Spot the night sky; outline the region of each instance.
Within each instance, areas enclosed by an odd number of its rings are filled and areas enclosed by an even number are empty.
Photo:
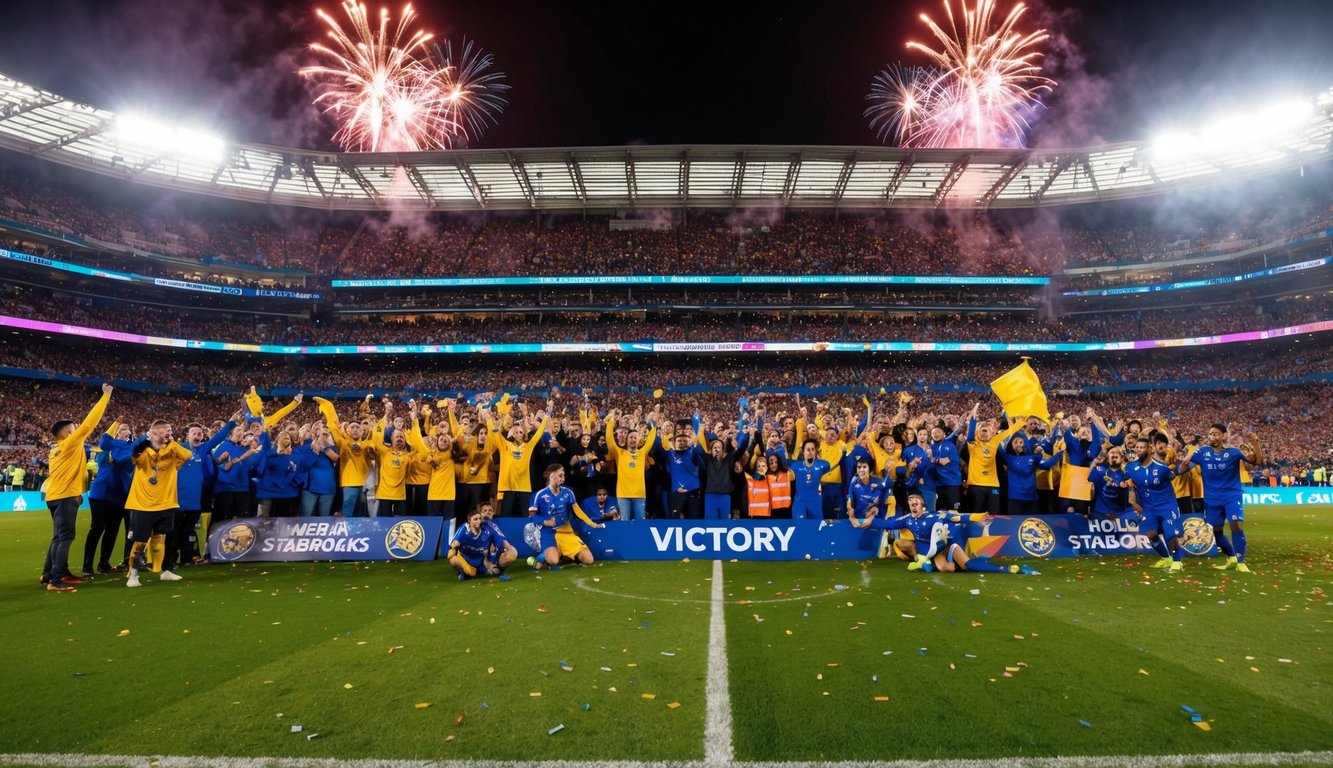
[[[924,37],[917,13],[941,16],[939,2],[726,2],[558,3],[547,0],[423,0],[415,5],[430,30],[457,40],[465,34],[493,53],[512,86],[509,109],[475,147],[569,146],[694,143],[859,145],[877,143],[862,114],[871,77],[888,62],[923,63],[906,52],[905,40]],[[331,128],[309,104],[309,92],[294,70],[311,60],[302,45],[322,33],[310,3],[171,0],[48,0],[8,3],[0,33],[0,72],[99,106],[179,116],[234,139],[326,149]],[[1050,0],[1032,13],[1057,35],[1052,61],[1062,82],[1029,143],[1041,146],[1066,146],[1142,138],[1177,123],[1283,96],[1311,94],[1333,86],[1333,3],[1326,0],[1235,1],[1187,3],[1170,0]],[[336,0],[320,6],[341,15]]]

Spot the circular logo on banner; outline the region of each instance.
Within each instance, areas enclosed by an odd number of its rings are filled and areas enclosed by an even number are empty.
[[[256,530],[250,523],[241,522],[230,525],[222,534],[218,543],[218,549],[222,560],[227,561],[236,560],[246,555],[253,547],[258,538]]]
[[[1181,519],[1182,536],[1181,534],[1180,544],[1189,554],[1197,556],[1206,555],[1213,547],[1215,543],[1213,531],[1203,518],[1196,516],[1192,516]]]
[[[425,541],[425,532],[423,526],[415,520],[403,520],[396,523],[388,530],[385,540],[385,546],[390,556],[395,559],[409,559],[414,557],[422,551]]]
[[[1036,557],[1045,557],[1051,554],[1055,546],[1055,538],[1052,528],[1044,521],[1037,518],[1027,518],[1021,523],[1018,535],[1020,546],[1028,553]]]

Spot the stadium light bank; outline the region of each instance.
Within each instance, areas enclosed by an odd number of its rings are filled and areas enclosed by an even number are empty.
[[[128,112],[115,116],[114,133],[117,142],[141,149],[145,149],[175,157],[215,163],[226,159],[227,144],[222,138],[198,129],[165,121],[134,112]]]
[[[1333,107],[1333,99],[1324,93],[1318,106],[1313,98],[1291,99],[1273,103],[1256,110],[1219,117],[1192,131],[1176,130],[1161,134],[1151,144],[1151,156],[1157,162],[1169,162],[1173,160],[1206,159],[1238,152],[1272,151],[1307,127],[1316,117],[1319,110]]]

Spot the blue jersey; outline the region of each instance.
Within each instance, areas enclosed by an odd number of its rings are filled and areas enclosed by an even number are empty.
[[[811,465],[802,460],[788,467],[793,471],[795,479],[793,497],[797,499],[817,500],[821,498],[821,482],[823,475],[831,471],[831,465],[823,459],[816,459]]]
[[[134,470],[130,443],[117,440],[104,433],[98,442],[101,450],[96,459],[98,470],[92,481],[88,495],[89,500],[102,500],[123,503],[127,497]]]
[[[1112,469],[1104,464],[1100,464],[1090,471],[1088,480],[1094,489],[1093,498],[1093,511],[1098,514],[1115,515],[1123,514],[1128,507],[1128,488],[1119,485],[1129,479],[1124,469]]]
[[[249,492],[251,488],[249,475],[251,470],[258,462],[259,454],[252,455],[243,462],[235,461],[247,452],[247,448],[229,440],[225,440],[213,451],[213,459],[217,467],[217,474],[214,487],[215,493],[234,492]],[[228,455],[230,461],[235,462],[229,470],[217,459],[224,453]]]
[[[1002,449],[999,455],[1006,465],[1008,472],[1008,499],[1016,501],[1036,501],[1038,497],[1036,483],[1036,474],[1039,469],[1050,469],[1061,460],[1063,452],[1059,452],[1047,459],[1042,459],[1040,454],[1014,454]]]
[[[868,483],[862,483],[859,477],[853,478],[849,488],[848,499],[851,503],[854,515],[863,518],[871,507],[876,507],[881,514],[885,512],[885,499],[888,492],[888,486],[884,480],[873,475]]]
[[[192,452],[192,457],[179,468],[177,479],[178,487],[177,494],[179,509],[186,511],[198,511],[202,509],[202,497],[205,486],[215,476],[215,467],[210,453],[231,433],[232,425],[223,425],[212,438],[196,447],[185,446]]]
[[[952,437],[931,444],[931,451],[934,457],[934,470],[935,478],[937,486],[961,486],[963,481],[960,455]],[[948,464],[941,464],[940,459],[948,459]]]
[[[671,449],[662,449],[665,459],[664,465],[671,479],[670,491],[675,492],[686,492],[700,490],[700,472],[699,463],[703,452],[699,444],[695,443],[688,448],[682,451]]]
[[[906,529],[910,531],[917,542],[930,542],[932,538],[932,530],[936,523],[949,523],[949,520],[942,514],[928,512],[918,517],[908,514],[901,515],[890,518],[877,518],[871,522],[870,527],[881,530],[897,530]]]
[[[1190,464],[1200,467],[1202,479],[1204,498],[1209,504],[1220,505],[1243,499],[1243,495],[1240,469],[1244,456],[1238,448],[1226,447],[1216,452],[1211,446],[1205,445],[1196,450],[1189,460]]]
[[[1174,515],[1179,511],[1174,488],[1171,481],[1176,474],[1170,466],[1154,459],[1147,466],[1138,461],[1127,467],[1126,474],[1133,483],[1136,493],[1138,502],[1143,509],[1145,514]]]
[[[475,558],[488,556],[493,545],[497,553],[504,550],[505,538],[499,532],[499,528],[489,521],[484,521],[478,531],[475,535],[467,525],[458,528],[452,540],[456,544],[462,554]]]
[[[568,524],[572,509],[577,503],[575,496],[569,488],[563,487],[557,492],[552,492],[549,486],[542,489],[533,496],[530,505],[530,520],[540,525],[544,525],[547,520],[554,520],[556,529]]]
[[[1093,458],[1100,453],[1103,440],[1103,433],[1094,425],[1090,425],[1091,438],[1086,445],[1077,438],[1074,429],[1067,429],[1062,435],[1057,431],[1057,435],[1063,438],[1070,465],[1085,467],[1089,466]]]
[[[310,441],[292,451],[297,456],[303,476],[303,489],[317,495],[330,495],[336,492],[338,485],[338,470],[336,462],[328,457],[325,452],[316,453],[312,448]]]
[[[918,444],[913,444],[903,449],[901,459],[906,466],[910,466],[912,461],[920,459],[920,463],[915,471],[904,474],[907,486],[912,489],[934,492],[936,485],[932,459],[927,454],[927,450]]]

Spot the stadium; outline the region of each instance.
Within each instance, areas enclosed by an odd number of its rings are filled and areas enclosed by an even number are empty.
[[[1333,569],[1333,430],[1333,64],[1319,43],[1323,6],[1274,12],[1242,37],[1243,12],[1224,8],[1205,23],[1181,11],[1139,41],[1137,7],[1039,8],[986,2],[828,11],[783,2],[759,12],[631,9],[566,18],[553,4],[308,8],[306,4],[70,2],[19,7],[0,41],[0,580],[8,608],[0,654],[12,691],[0,708],[0,766],[997,766],[1333,765],[1333,659],[1326,640]],[[695,59],[683,34],[790,79],[797,118]],[[1176,63],[1175,35],[1202,23],[1217,36],[1192,75],[1140,89],[1122,55],[1136,41],[1143,65]],[[856,83],[826,82],[768,58],[798,26],[824,38],[802,56],[842,62]],[[549,93],[557,76],[630,85],[618,98]],[[1280,48],[1239,106],[1247,40]],[[658,84],[690,82],[684,110],[651,97]],[[617,73],[568,52],[604,49]]]

